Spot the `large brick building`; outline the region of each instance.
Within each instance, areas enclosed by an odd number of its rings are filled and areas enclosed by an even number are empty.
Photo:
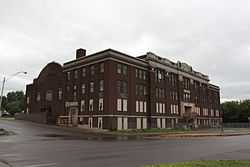
[[[76,52],[76,59],[65,63],[62,66],[54,62],[49,64],[43,69],[38,78],[34,80],[33,84],[27,85],[26,94],[26,110],[25,119],[46,123],[54,123],[93,128],[114,129],[130,129],[153,128],[170,128],[185,123],[195,127],[219,126],[221,121],[220,106],[220,96],[219,87],[209,83],[209,77],[199,72],[194,71],[191,66],[180,62],[175,63],[165,58],[160,57],[150,52],[138,57],[133,57],[123,53],[110,49],[86,56],[86,50],[79,48]]]

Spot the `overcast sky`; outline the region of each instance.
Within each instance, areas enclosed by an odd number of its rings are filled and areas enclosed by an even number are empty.
[[[2,81],[3,75],[10,75],[18,71],[27,71],[28,75],[21,75],[11,79],[7,82],[5,91],[24,89],[26,83],[31,83],[33,78],[37,77],[40,71],[48,62],[55,61],[61,63],[75,58],[75,50],[80,47],[87,49],[87,54],[93,53],[108,48],[112,48],[124,52],[133,56],[138,56],[150,51],[174,61],[180,60],[189,64],[196,70],[209,75],[212,83],[217,84],[221,87],[221,97],[223,101],[227,99],[241,99],[250,98],[250,18],[250,1],[242,0],[146,0],[63,0],[0,0],[0,78]]]

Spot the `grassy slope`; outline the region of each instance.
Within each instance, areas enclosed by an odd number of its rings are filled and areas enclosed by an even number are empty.
[[[219,160],[221,161],[194,161],[182,163],[170,164],[165,164],[157,165],[145,166],[148,167],[250,167],[250,161],[231,160],[226,160],[228,161]]]

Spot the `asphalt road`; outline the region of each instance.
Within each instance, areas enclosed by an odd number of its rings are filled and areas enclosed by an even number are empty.
[[[147,164],[193,160],[208,159],[250,159],[250,136],[221,137],[188,139],[151,140],[127,140],[121,139],[119,140],[107,138],[95,137],[88,135],[83,135],[79,136],[79,133],[74,132],[70,132],[49,126],[20,121],[6,121],[0,120],[0,127],[15,132],[17,135],[5,136],[0,136],[0,161],[6,161],[14,167],[140,167]]]

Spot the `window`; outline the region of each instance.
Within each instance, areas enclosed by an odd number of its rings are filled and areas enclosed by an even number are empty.
[[[117,73],[120,74],[121,74],[122,70],[122,65],[121,64],[117,64]]]
[[[73,98],[75,102],[77,98],[77,92],[75,90],[73,93]]]
[[[68,84],[66,87],[67,92],[71,91],[70,90],[70,86]]]
[[[163,78],[162,72],[160,70],[156,70],[156,79],[157,81],[161,81]]]
[[[61,100],[62,100],[62,95],[63,91],[62,93],[62,88],[59,88],[58,93],[58,99]]]
[[[127,110],[127,99],[123,99],[123,111],[126,112]]]
[[[141,85],[139,87],[139,95],[144,95],[144,87],[145,86]]]
[[[211,111],[211,116],[214,117],[214,110],[212,108],[211,110],[210,113]]]
[[[146,101],[136,101],[136,112],[145,112],[146,114],[147,110],[147,106],[145,105],[147,105]]]
[[[190,79],[184,77],[183,80],[183,85],[184,89],[190,89]]]
[[[31,97],[27,96],[26,101],[27,104],[31,103],[30,102],[30,98]]]
[[[70,72],[67,72],[67,79],[69,82],[70,78],[70,74],[71,76]]]
[[[83,68],[82,71],[82,77],[86,77],[86,68]]]
[[[101,63],[100,66],[100,71],[101,73],[104,72],[104,63]]]
[[[123,81],[117,81],[117,93],[120,94],[121,94],[121,82]]]
[[[136,85],[136,95],[139,95],[139,85]]]
[[[117,81],[117,90],[118,94],[128,94],[128,86],[126,81]]]
[[[220,111],[218,110],[217,109],[215,113],[218,118],[220,115]]]
[[[208,116],[208,109],[207,108],[203,108],[203,114],[204,116]]]
[[[95,66],[93,65],[89,68],[91,68],[91,75],[94,75],[95,73]]]
[[[85,94],[86,92],[86,85],[84,84],[82,84],[82,94]]]
[[[94,91],[94,82],[90,82],[90,92],[93,93]]]
[[[190,101],[191,100],[191,96],[190,92],[184,92],[183,97],[184,101]]]
[[[147,87],[143,85],[136,85],[136,95],[141,96],[146,96],[147,94]]]
[[[77,79],[78,77],[78,71],[76,69],[74,72],[74,78]]]
[[[128,111],[127,105],[128,107],[127,103],[128,103],[127,99],[119,99],[121,98],[117,99],[117,111],[121,111],[126,112]]]
[[[143,80],[146,80],[146,71],[143,71]]]
[[[90,99],[89,102],[89,111],[93,111],[94,109],[93,110],[94,106],[93,108],[94,104],[94,103],[93,99]]]
[[[51,90],[48,90],[46,93],[46,97],[44,98],[48,101],[52,101],[53,97],[53,94]]]
[[[159,103],[159,113],[162,113],[162,103]]]
[[[163,103],[162,106],[162,113],[165,113],[165,103]]]
[[[144,105],[142,100],[141,102],[140,100],[140,112],[143,112],[143,105]]]
[[[178,114],[179,113],[178,109],[178,105],[171,104],[171,114]]]
[[[81,112],[85,112],[85,100],[81,100]]]
[[[101,117],[98,117],[98,128],[101,129],[102,129],[102,126],[103,122]]]
[[[40,92],[37,93],[36,101],[40,101],[41,99]],[[27,104],[28,104],[28,103],[27,102]]]
[[[122,103],[121,105],[122,101],[121,99],[117,99],[117,111],[121,111],[122,109]]]
[[[157,87],[155,93],[156,94],[156,98],[159,98],[159,89]]]
[[[99,107],[99,111],[103,111],[103,98],[100,98],[99,101],[99,106],[98,109]]]
[[[136,78],[146,80],[147,76],[147,75],[146,71],[138,69],[136,69]]]
[[[120,74],[127,75],[128,71],[128,69],[127,65],[117,64],[117,73]]]
[[[157,110],[159,109],[158,106],[160,104],[156,103],[156,113],[160,112]]]
[[[77,85],[73,85],[75,86],[73,88],[75,92],[77,89]]]
[[[104,91],[104,80],[100,80],[100,84],[99,87],[100,85],[99,90],[100,92]]]
[[[159,98],[165,98],[165,92],[164,88],[156,88],[156,97]]]
[[[139,112],[139,101],[136,101],[136,112]]]
[[[123,75],[127,75],[127,71],[128,69],[127,65],[123,65]]]
[[[170,91],[170,96],[172,100],[178,100],[178,93],[175,91],[171,92]]]
[[[142,70],[139,70],[139,77],[138,75],[139,79],[142,79],[143,75],[142,77],[143,73],[142,75]]]
[[[128,94],[128,86],[126,81],[124,81],[123,84],[123,92],[124,94]]]

